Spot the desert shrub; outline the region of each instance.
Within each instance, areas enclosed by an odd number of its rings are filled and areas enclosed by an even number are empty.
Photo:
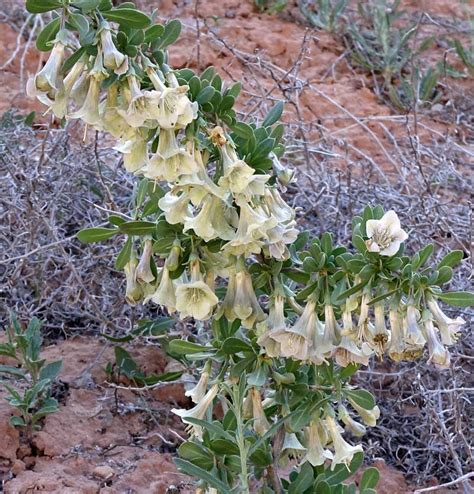
[[[115,8],[105,0],[71,2],[27,0],[30,12],[59,9],[60,13],[39,37],[38,48],[51,52],[47,63],[28,83],[28,93],[40,99],[59,118],[82,120],[88,127],[114,136],[126,170],[140,177],[130,214],[108,216],[109,226],[84,229],[77,236],[83,243],[110,241],[122,244],[115,267],[124,271],[126,282],[125,300],[131,305],[146,303],[158,305],[188,324],[185,339],[169,333],[161,318],[162,347],[200,378],[187,393],[196,406],[172,411],[189,426],[190,437],[179,449],[178,469],[198,479],[198,492],[355,492],[356,485],[344,483],[363,463],[362,445],[346,442],[341,425],[356,438],[377,422],[380,412],[371,393],[353,384],[354,374],[374,356],[387,356],[395,361],[419,359],[427,346],[430,363],[441,369],[449,367],[450,357],[447,347],[453,344],[464,321],[447,317],[439,303],[465,307],[474,303],[473,293],[442,291],[464,254],[453,250],[439,262],[429,263],[434,247],[430,244],[411,254],[404,250],[408,236],[394,210],[368,206],[353,218],[351,245],[338,245],[327,231],[315,239],[296,228],[295,213],[280,194],[293,176],[279,161],[284,151],[281,102],[276,104],[261,123],[239,121],[234,106],[242,85],[227,85],[211,66],[199,75],[189,69],[174,70],[168,65],[167,47],[179,37],[180,22],[171,20],[162,26],[127,2]],[[146,378],[123,351],[117,349],[115,367],[135,381],[147,385]],[[379,476],[370,468],[357,486],[363,492],[372,493]],[[293,465],[289,478],[281,478],[279,468]],[[218,402],[222,413],[213,413]]]

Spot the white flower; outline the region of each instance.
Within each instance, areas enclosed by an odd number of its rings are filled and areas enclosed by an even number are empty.
[[[277,357],[281,355],[281,344],[271,337],[273,335],[283,333],[287,331],[284,309],[285,297],[279,294],[275,294],[271,299],[269,314],[266,320],[257,325],[257,329],[259,336],[257,342],[260,346],[264,347],[266,354],[271,357]]]
[[[150,263],[153,251],[153,242],[147,238],[144,243],[143,252],[136,270],[136,280],[141,283],[148,283],[152,282],[155,278],[154,274],[152,273]]]
[[[313,466],[323,465],[327,459],[332,459],[333,455],[331,451],[324,449],[323,441],[320,432],[320,428],[317,422],[311,421],[310,425],[304,430],[304,441],[303,443],[307,450],[306,455],[302,461],[303,464],[306,460]]]
[[[62,118],[68,114],[68,106],[72,89],[83,72],[85,67],[84,61],[80,60],[74,64],[74,65],[70,71],[64,79],[62,84],[57,92],[51,105],[51,109],[58,118]]]
[[[183,409],[172,409],[171,412],[181,417],[184,423],[190,423],[187,421],[187,417],[202,420],[204,419],[207,411],[211,405],[214,399],[217,395],[219,388],[219,384],[214,384],[196,406],[189,410]],[[198,438],[202,438],[202,427],[196,425],[192,425],[193,432]]]
[[[420,314],[418,310],[413,304],[409,303],[406,310],[406,316],[404,319],[404,326],[405,333],[404,337],[405,341],[410,348],[410,350],[421,351],[426,341],[420,329],[419,324],[420,318]]]
[[[401,228],[399,219],[397,215],[394,211],[389,211],[379,220],[368,220],[366,224],[366,231],[369,238],[366,243],[367,247],[370,252],[377,252],[381,255],[386,256],[394,256],[398,251],[402,242],[408,238],[408,234]]]
[[[207,389],[210,376],[210,372],[211,368],[210,362],[208,361],[205,366],[203,370],[200,378],[197,384],[191,389],[185,392],[185,396],[191,397],[192,401],[197,404],[203,400]]]
[[[334,418],[328,415],[325,420],[332,440],[332,444],[334,448],[334,456],[332,461],[331,468],[333,470],[337,464],[344,464],[348,466],[357,452],[363,452],[362,445],[353,446],[346,442],[341,435],[339,427]]]
[[[364,408],[359,405],[352,399],[348,397],[348,400],[351,405],[357,412],[365,424],[371,427],[374,427],[378,418],[380,417],[380,409],[376,404],[372,409],[368,410]]]
[[[258,302],[253,286],[251,277],[244,264],[242,258],[238,261],[240,264],[237,272],[231,274],[229,281],[228,290],[224,299],[222,310],[228,320],[233,321],[240,318],[243,327],[250,329],[258,322],[263,320],[265,316]]]
[[[133,306],[137,304],[141,300],[143,293],[142,289],[136,280],[136,270],[138,263],[136,258],[134,254],[132,254],[131,258],[125,266],[124,269],[126,277],[126,293],[125,298],[128,303]]]
[[[297,458],[307,451],[307,450],[301,443],[295,433],[287,433],[286,431],[284,438],[282,449],[282,455],[284,452],[287,456]]]
[[[385,321],[385,309],[383,301],[382,301],[375,304],[374,308],[374,312],[375,326],[372,331],[370,336],[369,343],[374,350],[377,356],[381,358],[385,352],[388,346],[390,339],[390,334],[386,328]]]
[[[169,313],[176,312],[176,293],[175,286],[173,280],[170,278],[168,269],[165,264],[161,271],[161,278],[158,286],[156,290],[149,298],[153,303],[166,307]]]
[[[114,71],[119,75],[123,73],[123,69],[128,66],[127,61],[127,57],[119,51],[117,49],[113,41],[110,29],[108,25],[109,24],[105,24],[102,29],[100,33],[101,41],[101,46],[103,53],[104,66],[109,69]]]
[[[251,397],[252,405],[253,423],[253,427],[255,431],[259,436],[263,436],[267,432],[270,427],[263,408],[260,392],[257,390],[259,389],[252,387],[249,392]]]
[[[303,361],[307,360],[310,356],[310,352],[313,345],[314,334],[316,331],[317,319],[317,315],[315,311],[316,304],[314,300],[308,300],[303,312],[294,325],[282,331],[277,332],[269,336],[279,343],[281,348],[281,356],[288,358],[292,358]]]
[[[218,197],[210,195],[204,199],[202,208],[195,218],[186,220],[184,224],[184,232],[192,228],[196,234],[207,242],[213,239],[218,238],[225,240],[231,240],[236,232],[229,223],[226,204]]]
[[[335,349],[333,355],[337,364],[343,367],[345,367],[350,364],[355,363],[367,366],[369,361],[369,357],[374,353],[366,342],[362,343],[361,347],[357,346],[356,342],[350,337],[343,335],[339,344]]]
[[[206,320],[210,318],[214,308],[218,302],[218,298],[210,287],[203,281],[203,277],[200,271],[200,264],[198,258],[190,262],[191,268],[191,282],[180,284],[176,290],[176,308],[180,313],[180,318],[191,317],[198,320]]]
[[[197,165],[190,154],[183,148],[179,147],[174,129],[160,129],[158,148],[156,154],[152,156],[144,171],[144,175],[148,178],[173,182],[177,180],[183,175],[189,175],[198,170]]]
[[[453,319],[447,316],[442,310],[434,298],[429,298],[427,303],[441,335],[441,340],[443,344],[449,346],[455,344],[458,338],[458,332],[465,323],[465,320],[460,317]]]
[[[450,367],[450,356],[449,352],[440,341],[436,332],[430,312],[426,309],[423,314],[423,327],[427,340],[429,354],[429,358],[428,362],[432,362],[438,369],[446,369]]]
[[[34,86],[36,90],[45,93],[59,89],[60,79],[60,72],[62,64],[64,58],[65,44],[59,40],[54,43],[53,48],[47,62],[42,69],[38,72],[34,78]]]
[[[125,169],[130,172],[136,172],[143,168],[148,161],[148,144],[146,139],[142,136],[140,132],[138,132],[132,137],[123,139],[113,148],[123,154],[123,156]]]
[[[387,352],[391,359],[395,361],[401,361],[403,358],[405,350],[405,345],[403,335],[403,330],[402,323],[400,317],[400,313],[399,309],[396,304],[391,304],[389,312],[390,332],[391,330],[390,344]]]
[[[366,427],[353,419],[346,408],[342,404],[339,408],[339,414],[340,418],[346,427],[346,430],[352,433],[356,437],[362,437],[366,432]]]
[[[192,210],[190,205],[191,199],[189,192],[185,191],[178,195],[180,189],[173,189],[172,191],[168,192],[159,200],[158,204],[160,208],[165,214],[166,221],[171,224],[183,223],[189,219],[192,219]]]
[[[192,103],[187,96],[188,86],[183,86],[167,88],[153,69],[149,66],[147,73],[156,90],[160,92],[160,98],[158,102],[158,106],[155,113],[155,117],[158,123],[161,128],[170,129],[174,128],[176,129],[185,127],[195,119],[197,118],[197,111],[198,107],[197,102]]]
[[[143,91],[141,90],[136,76],[132,75],[127,77],[130,95],[130,101],[127,110],[119,109],[118,112],[130,126],[138,128],[139,127],[156,127],[156,123],[154,120],[154,112],[157,107],[159,100],[161,94],[157,91]]]
[[[118,94],[119,84],[114,84],[108,88],[106,100],[99,105],[99,112],[101,116],[101,129],[111,134],[116,138],[126,138],[126,134],[130,134],[133,138],[135,132],[119,112]]]

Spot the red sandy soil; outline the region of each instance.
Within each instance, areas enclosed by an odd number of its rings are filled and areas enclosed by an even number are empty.
[[[187,66],[201,70],[212,64],[220,70],[224,78],[243,81],[247,91],[241,111],[263,116],[272,99],[289,98],[283,118],[295,129],[306,127],[305,135],[316,146],[327,136],[336,141],[336,150],[346,156],[347,145],[352,146],[349,152],[355,159],[366,155],[389,171],[395,167],[388,157],[392,152],[388,132],[404,140],[408,134],[405,121],[392,119],[383,120],[386,131],[374,117],[392,117],[396,113],[374,94],[370,78],[351,69],[348,63],[340,58],[345,49],[332,35],[310,29],[294,18],[292,12],[276,16],[256,13],[248,0],[199,1],[199,38],[196,33],[195,2],[163,0],[158,13],[164,18],[177,17],[186,25],[181,40],[171,51],[171,63],[178,67]],[[182,424],[169,410],[176,405],[189,406],[181,386],[172,384],[143,394],[120,389],[116,402],[113,388],[107,384],[103,366],[114,358],[110,346],[96,362],[97,356],[105,343],[89,338],[76,337],[46,348],[46,358],[64,358],[64,366],[60,379],[69,387],[61,402],[60,411],[46,418],[42,430],[34,435],[33,450],[23,444],[18,432],[7,421],[14,410],[3,400],[5,394],[0,388],[0,478],[7,494],[34,492],[77,493],[166,493],[169,485],[176,485],[181,493],[193,492],[185,477],[176,472],[170,452],[185,436]],[[24,86],[28,73],[33,73],[42,62],[33,46],[23,55],[23,49],[0,73],[0,113],[12,107],[25,114],[33,110],[42,111],[41,105],[25,97]],[[428,142],[449,135],[464,146],[462,122],[458,127],[435,111],[421,116],[420,140]],[[437,20],[463,16],[459,3],[452,0],[412,0],[404,2],[408,9],[424,9]],[[379,494],[412,493],[402,474],[380,461],[377,465],[382,471]],[[130,351],[147,372],[163,372],[167,364],[165,357],[158,348],[137,345]],[[0,67],[6,62],[17,45],[17,35],[23,20],[15,24],[0,23]],[[450,88],[441,104],[445,105],[469,89],[465,81],[449,81]],[[288,75],[289,71],[301,81],[299,90],[284,91],[295,83]],[[5,0],[5,7],[18,8],[18,0]],[[438,46],[428,56],[442,56],[443,48]],[[157,3],[148,0],[136,2],[146,7]],[[365,119],[362,124],[354,118]]]

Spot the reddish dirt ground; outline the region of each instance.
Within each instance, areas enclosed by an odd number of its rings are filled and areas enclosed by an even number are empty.
[[[162,0],[159,6],[160,18],[178,17],[186,24],[181,40],[170,52],[173,66],[201,69],[213,64],[230,80],[242,80],[247,90],[241,110],[262,116],[269,100],[285,97],[289,100],[283,117],[296,134],[305,127],[306,136],[316,145],[321,142],[323,133],[331,137],[344,157],[347,151],[356,158],[368,156],[387,170],[394,170],[390,133],[403,140],[413,129],[388,106],[374,94],[370,78],[352,70],[342,55],[345,49],[332,35],[310,29],[295,18],[293,10],[278,16],[256,13],[249,0],[199,1],[199,18],[196,22],[194,1]],[[13,410],[3,399],[5,394],[0,387],[0,475],[5,493],[49,492],[64,493],[165,493],[170,485],[176,485],[181,493],[192,492],[185,477],[176,472],[170,453],[185,435],[182,424],[169,410],[176,405],[190,405],[181,386],[171,384],[144,394],[120,389],[117,398],[102,369],[112,358],[112,346],[96,359],[105,343],[92,339],[76,337],[46,348],[46,358],[64,358],[64,367],[60,378],[67,390],[62,398],[59,412],[46,418],[42,430],[34,435],[33,450],[24,446],[18,432],[7,422]],[[0,73],[1,94],[0,113],[12,107],[25,114],[33,110],[42,111],[41,105],[27,98],[24,93],[26,78],[42,63],[32,46],[26,53],[21,48],[17,55]],[[462,123],[457,126],[433,110],[420,117],[419,139],[429,141],[447,135],[455,136],[460,146],[464,145]],[[460,5],[452,0],[412,0],[403,2],[410,11],[423,9],[436,19],[449,19],[464,15]],[[379,494],[412,493],[401,473],[379,461],[377,465],[382,471]],[[159,349],[137,345],[130,351],[147,372],[162,372],[168,363]],[[23,20],[14,24],[0,22],[0,67],[4,65],[17,47],[17,39]],[[447,81],[449,89],[442,105],[469,89],[465,81]],[[5,7],[17,8],[19,2],[6,0]],[[429,56],[443,53],[443,46],[437,46]],[[137,4],[155,5],[151,0]]]

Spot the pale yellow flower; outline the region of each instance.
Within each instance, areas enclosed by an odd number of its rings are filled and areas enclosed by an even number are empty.
[[[442,344],[449,346],[455,344],[458,338],[458,333],[463,325],[465,324],[465,320],[461,317],[453,319],[446,315],[442,310],[435,299],[430,297],[427,303],[436,324],[440,332]]]
[[[394,256],[398,251],[402,242],[408,238],[408,234],[401,228],[399,219],[397,215],[394,211],[389,211],[379,220],[368,220],[366,224],[366,230],[369,240],[366,242],[367,248],[370,252],[376,252],[384,256]]]
[[[368,410],[362,407],[355,402],[352,398],[348,398],[348,400],[351,405],[357,412],[365,424],[371,427],[375,426],[378,418],[380,417],[380,409],[376,404],[372,409]]]
[[[124,269],[126,277],[126,292],[125,296],[126,300],[130,305],[134,306],[142,299],[143,293],[142,289],[136,280],[136,270],[138,262],[134,254],[132,254],[131,258],[125,266]]]
[[[325,444],[323,442],[320,432],[320,428],[317,422],[313,420],[308,427],[305,428],[304,433],[304,439],[303,443],[306,448],[306,455],[302,461],[303,464],[306,460],[313,466],[319,466],[324,464],[327,459],[333,459],[333,453],[327,449],[324,449]]]
[[[357,452],[363,452],[362,445],[353,446],[346,442],[341,435],[340,428],[334,418],[328,415],[325,420],[329,433],[331,437],[334,450],[334,454],[331,465],[332,470],[339,464],[344,464],[348,466]]]
[[[165,306],[170,314],[176,311],[176,290],[174,281],[170,277],[168,269],[165,264],[161,271],[160,281],[156,290],[149,298],[154,304]]]
[[[200,378],[197,384],[193,388],[186,391],[184,395],[190,397],[193,402],[197,404],[203,400],[206,393],[209,381],[211,367],[210,362],[207,362],[203,370]]]
[[[259,393],[258,389],[253,387],[249,391],[251,397],[252,403],[253,425],[254,430],[259,436],[263,436],[267,432],[270,427],[263,408],[260,392]]]
[[[426,336],[429,355],[429,362],[433,363],[438,369],[448,369],[450,366],[450,356],[449,352],[440,341],[433,323],[431,313],[426,309],[423,314],[423,328]]]
[[[339,410],[339,414],[340,420],[344,423],[346,430],[350,432],[356,437],[362,437],[367,431],[365,426],[354,420],[344,405],[340,405]]]
[[[148,141],[138,132],[131,137],[127,137],[124,139],[120,140],[114,149],[122,153],[124,162],[125,169],[129,172],[136,172],[145,167],[148,161]]]
[[[101,46],[103,54],[104,66],[120,75],[120,74],[125,73],[124,69],[128,68],[127,57],[118,50],[115,45],[112,38],[111,31],[108,25],[109,24],[105,24],[100,32]]]
[[[146,239],[144,243],[142,255],[136,270],[136,280],[141,283],[148,283],[152,282],[156,278],[152,272],[150,264],[153,251],[153,243],[151,239]]]
[[[34,78],[34,86],[36,90],[44,93],[48,93],[53,90],[58,90],[61,81],[60,78],[60,71],[64,59],[65,45],[64,43],[58,40],[54,44],[53,48],[47,62],[42,69],[38,72]]]

